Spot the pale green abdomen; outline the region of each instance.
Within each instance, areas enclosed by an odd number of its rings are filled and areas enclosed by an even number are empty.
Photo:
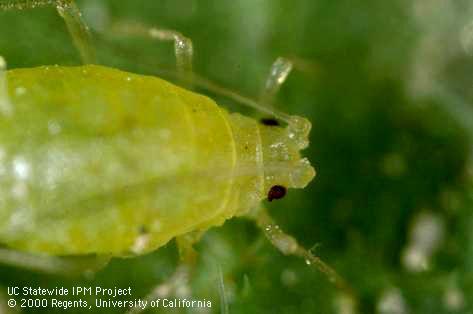
[[[7,79],[12,108],[11,113],[0,115],[0,243],[14,248],[62,255],[96,253],[109,253],[120,255],[150,251],[164,244],[175,236],[197,229],[205,229],[232,216],[244,206],[248,206],[261,199],[261,174],[256,171],[241,175],[235,173],[237,159],[247,162],[249,171],[262,161],[256,151],[261,148],[254,135],[248,134],[249,142],[235,141],[234,134],[244,134],[257,127],[253,119],[229,115],[208,98],[187,91],[156,78],[131,74],[99,66],[71,67],[56,67],[52,66],[8,71]],[[248,130],[229,125],[231,119],[241,120],[240,126],[247,125]],[[239,198],[239,194],[249,189],[255,193],[249,198]],[[249,153],[242,153],[242,149],[250,149]]]

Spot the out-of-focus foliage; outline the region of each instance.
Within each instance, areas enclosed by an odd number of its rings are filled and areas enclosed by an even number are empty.
[[[310,148],[304,152],[318,170],[318,176],[307,189],[290,191],[287,198],[268,206],[279,224],[306,246],[335,268],[349,283],[357,294],[358,313],[471,313],[473,306],[473,203],[470,156],[473,131],[473,6],[470,1],[288,0],[159,0],[83,0],[77,2],[92,27],[100,63],[140,73],[166,75],[173,66],[172,45],[162,45],[143,38],[118,38],[107,35],[107,27],[116,20],[131,20],[178,30],[194,40],[195,69],[202,76],[247,95],[257,96],[273,60],[278,56],[292,57],[300,70],[291,75],[278,97],[284,111],[308,117],[313,123]],[[212,299],[214,313],[219,313],[218,264],[222,269],[230,313],[353,313],[341,301],[339,292],[324,277],[297,258],[283,256],[274,249],[250,222],[235,219],[209,231],[197,247],[200,257],[192,288],[192,297]],[[50,7],[32,10],[0,12],[0,52],[12,68],[50,64],[79,64],[79,59],[60,17]],[[168,278],[178,264],[174,242],[166,247],[141,258],[114,259],[108,267],[91,278],[68,278],[41,274],[0,265],[0,292],[5,296],[7,286],[84,286],[133,287],[133,298],[141,297]],[[222,105],[229,104],[231,110],[240,110],[223,97],[213,95]],[[109,308],[108,313],[122,312]]]

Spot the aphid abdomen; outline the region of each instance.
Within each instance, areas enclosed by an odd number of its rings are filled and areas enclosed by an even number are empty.
[[[235,145],[227,114],[208,98],[184,90],[157,78],[135,75],[99,66],[78,67],[44,67],[9,71],[6,75],[13,114],[0,116],[0,242],[14,248],[63,255],[71,254],[108,253],[115,255],[146,252],[157,248],[176,236],[193,230],[218,216],[227,216],[235,201],[230,198],[233,188],[236,157]]]

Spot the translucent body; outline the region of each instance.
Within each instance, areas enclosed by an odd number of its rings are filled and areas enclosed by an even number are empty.
[[[8,71],[6,78],[11,111],[0,116],[0,242],[16,249],[60,255],[74,255],[90,253],[120,255],[140,254],[158,248],[176,236],[222,224],[226,219],[245,212],[258,205],[272,185],[281,184],[290,187],[304,187],[315,174],[306,160],[299,157],[299,150],[307,140],[308,128],[299,130],[263,125],[252,119],[238,114],[229,114],[209,98],[180,88],[158,78],[132,74],[104,67],[90,65],[79,67],[43,67]]]

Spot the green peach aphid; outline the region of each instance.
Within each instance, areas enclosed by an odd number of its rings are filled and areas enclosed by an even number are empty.
[[[134,74],[95,64],[95,53],[89,39],[89,32],[73,0],[3,1],[0,9],[20,9],[53,4],[64,20],[85,65],[76,67],[52,66],[6,70],[6,63],[0,58],[0,142],[0,243],[9,249],[0,249],[0,260],[7,263],[35,267],[31,254],[53,259],[57,256],[106,256],[117,257],[139,255],[155,250],[176,237],[182,254],[187,255],[194,241],[206,230],[236,216],[244,216],[255,220],[268,238],[282,253],[297,255],[329,276],[337,284],[343,287],[343,282],[330,267],[299,245],[294,238],[282,232],[262,207],[260,202],[284,197],[287,188],[303,188],[313,179],[315,172],[308,160],[300,156],[300,150],[306,148],[311,125],[307,119],[278,112],[268,105],[292,69],[291,61],[280,58],[273,64],[260,103],[232,93],[227,95],[275,117],[258,120],[236,113],[230,113],[207,97],[182,88],[156,77]],[[192,73],[192,41],[175,31],[144,27],[144,25],[119,23],[113,28],[116,33],[144,35],[157,40],[174,41],[178,72],[181,78],[195,78]],[[42,260],[49,272],[57,260]]]
[[[307,160],[300,158],[299,151],[307,141],[309,126],[305,119],[293,120],[305,124],[303,132],[297,133],[292,127],[269,126],[239,114],[230,114],[208,98],[181,88],[155,77],[143,76],[95,65],[74,67],[48,66],[6,71],[6,78],[11,108],[0,116],[0,152],[4,169],[0,177],[1,182],[0,242],[17,249],[61,255],[70,255],[96,253],[118,256],[155,250],[176,236],[222,224],[228,218],[246,213],[265,199],[273,186],[302,188],[313,178],[314,172]]]

